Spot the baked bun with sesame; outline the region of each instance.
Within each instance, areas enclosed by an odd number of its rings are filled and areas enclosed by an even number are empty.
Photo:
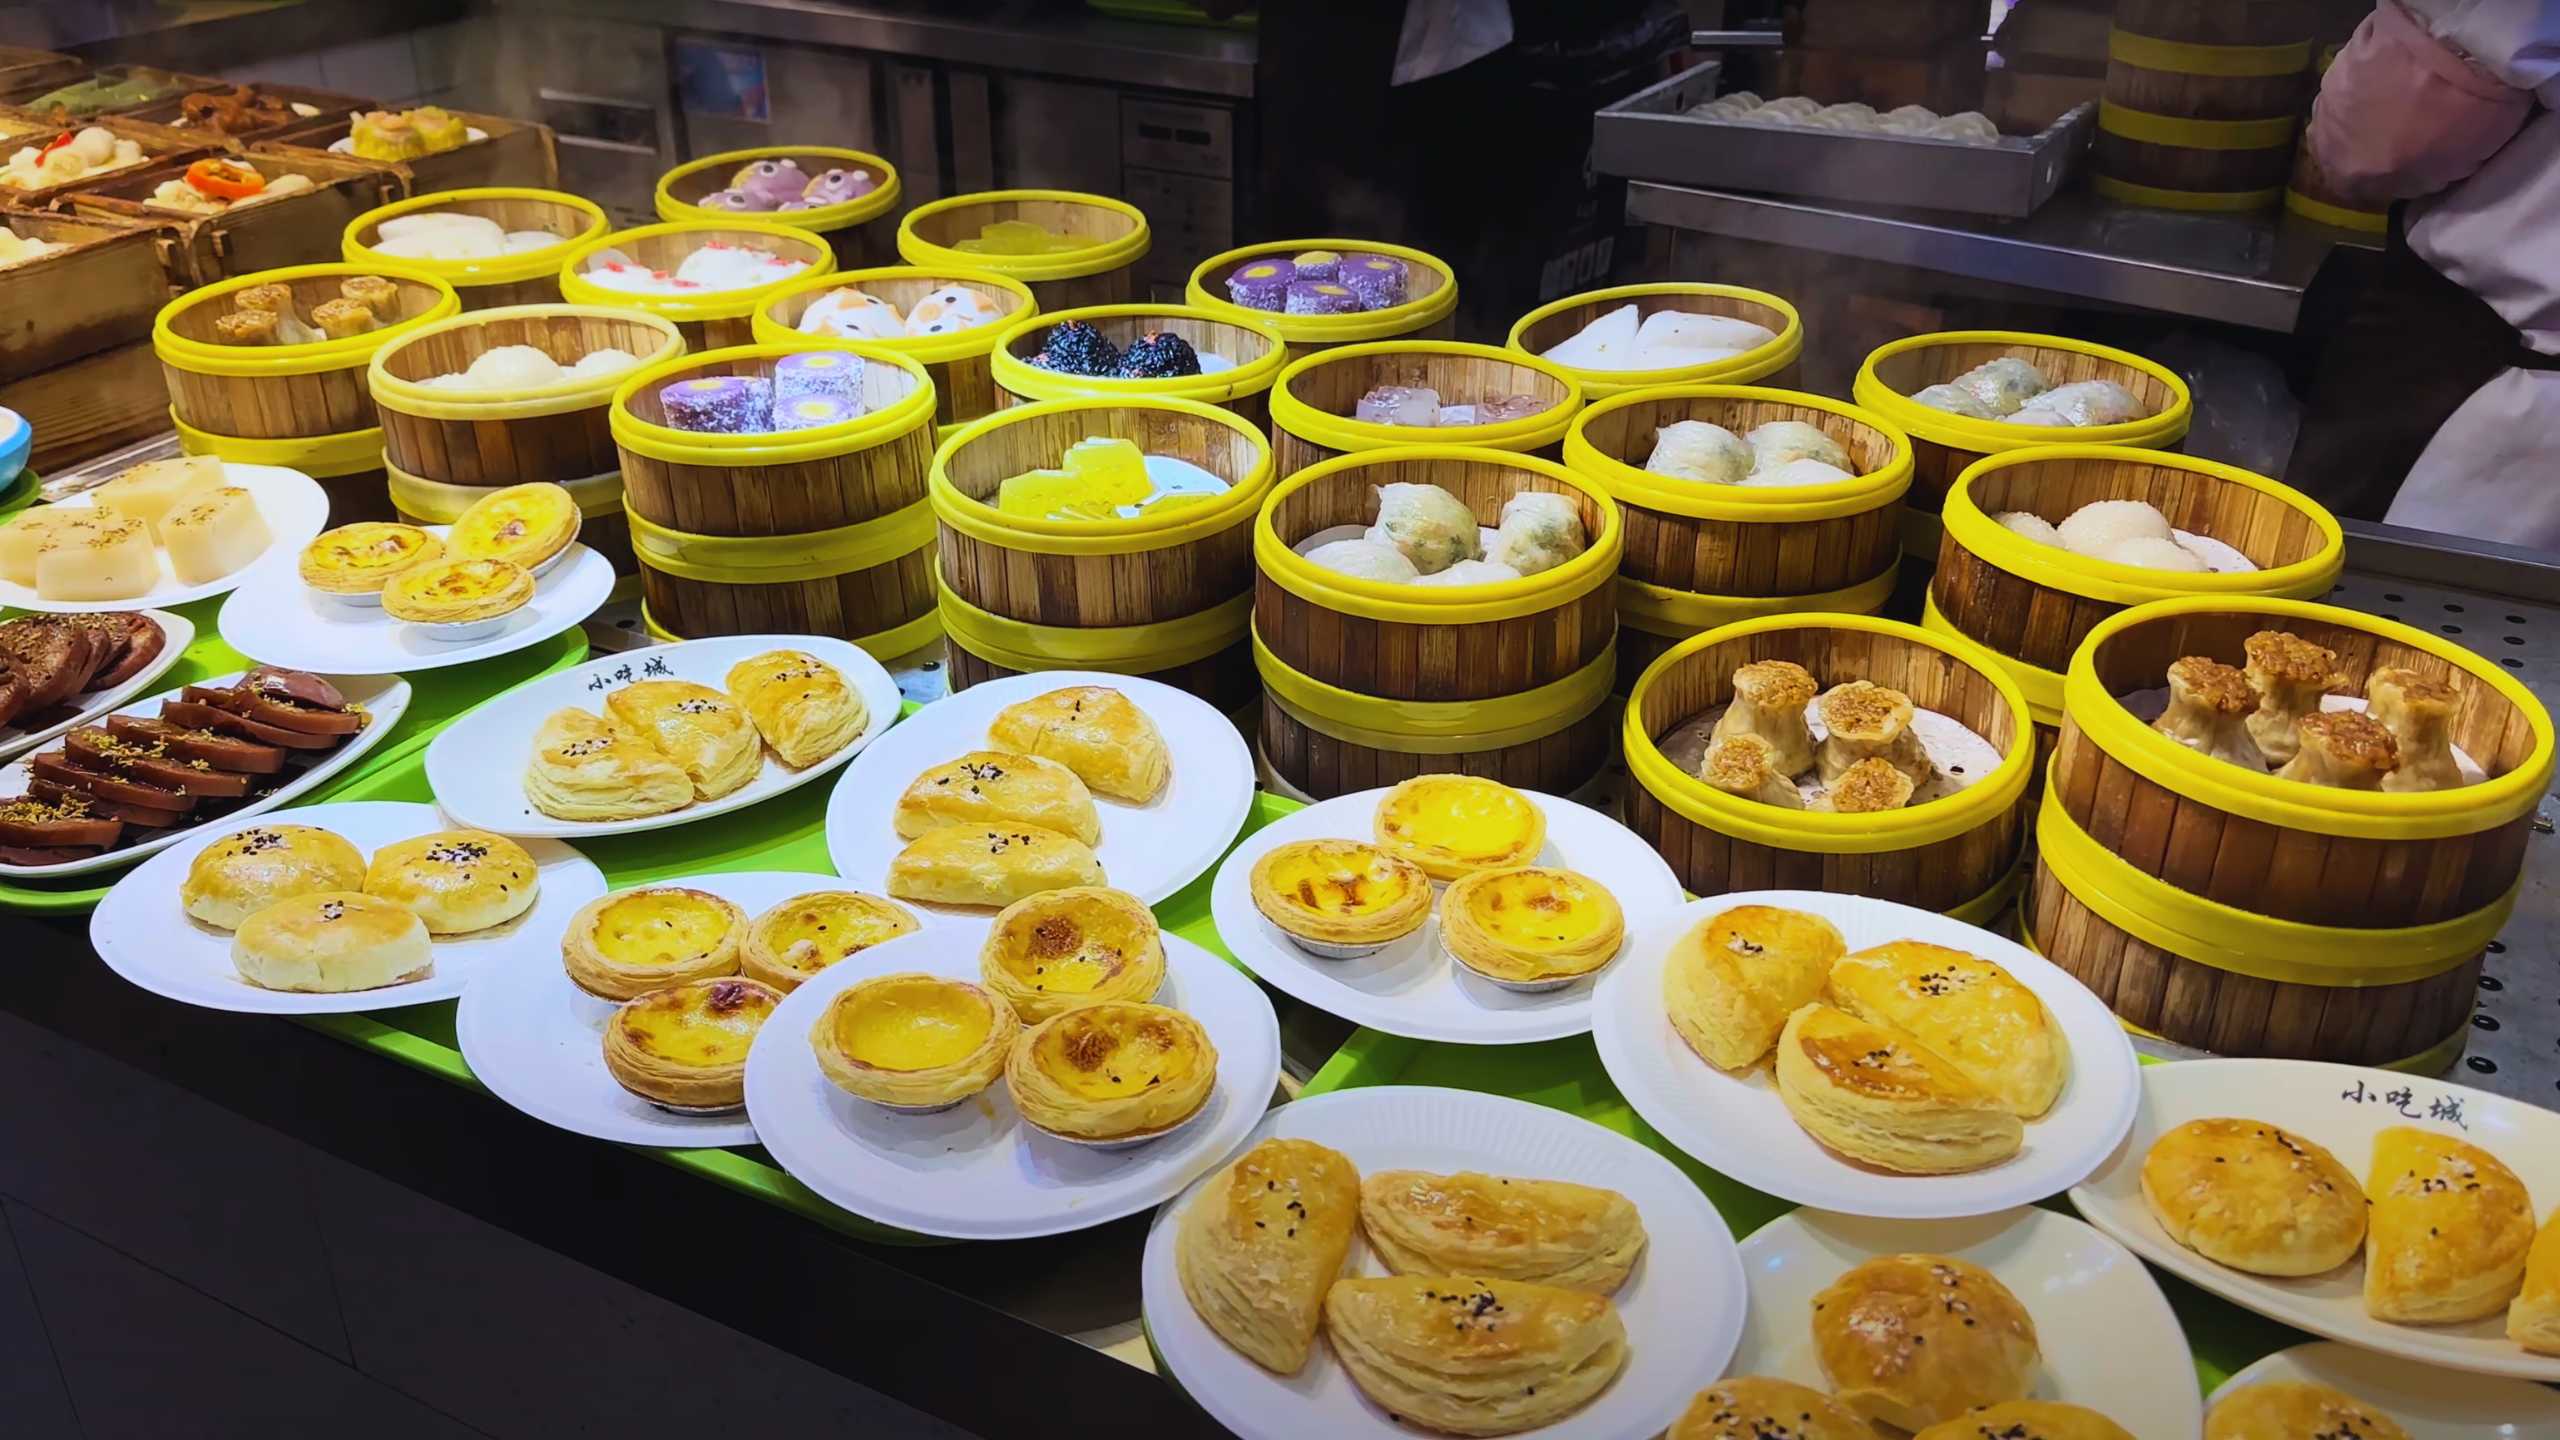
[[[2362,1247],[2367,1225],[2366,1195],[2354,1175],[2324,1147],[2267,1122],[2227,1117],[2192,1120],[2160,1136],[2145,1156],[2139,1180],[2146,1205],[2168,1236],[2216,1263],[2252,1274],[2293,1277],[2321,1274],[2353,1259]]]

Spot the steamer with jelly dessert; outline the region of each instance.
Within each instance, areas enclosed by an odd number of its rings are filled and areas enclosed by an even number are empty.
[[[834,271],[835,254],[822,237],[795,227],[732,217],[714,222],[663,223],[614,232],[573,248],[558,267],[561,298],[573,303],[640,310],[674,322],[691,349],[699,350],[746,345],[755,338],[751,317],[764,300],[787,284]],[[803,261],[806,267],[781,280],[735,288],[674,293],[637,293],[598,284],[585,273],[588,265],[605,250],[616,250],[633,261],[669,273],[676,272],[688,256],[711,245],[728,245],[761,251],[781,259]]]
[[[1540,357],[1602,316],[1632,304],[1641,320],[1665,311],[1726,317],[1755,323],[1773,332],[1772,340],[1734,357],[1689,365],[1622,371],[1564,365],[1591,403],[1634,389],[1709,384],[1791,387],[1798,383],[1804,329],[1796,308],[1774,294],[1742,287],[1698,282],[1655,282],[1607,288],[1562,298],[1530,310],[1509,330],[1507,348]]]
[[[1567,371],[1551,362],[1494,347],[1451,341],[1403,339],[1333,347],[1300,356],[1280,371],[1269,402],[1275,462],[1284,478],[1313,464],[1347,454],[1418,444],[1516,451],[1554,460],[1584,397]],[[1529,414],[1487,423],[1415,426],[1361,420],[1356,412],[1361,398],[1382,387],[1431,389],[1444,407],[1524,396],[1538,404]]]
[[[1133,268],[1151,249],[1152,234],[1144,213],[1122,200],[1074,191],[1020,189],[962,194],[915,207],[901,220],[897,233],[897,256],[910,265],[932,269],[956,267],[990,271],[1025,283],[1043,311],[1128,302],[1136,292]],[[1010,224],[1035,226],[1060,239],[1057,247],[1031,253],[962,248],[985,237],[990,227]]]
[[[1025,283],[987,270],[886,266],[795,280],[774,290],[758,305],[752,323],[756,344],[804,349],[833,348],[847,343],[837,336],[803,333],[797,326],[819,298],[839,289],[860,290],[905,312],[936,291],[954,287],[979,296],[1000,318],[948,333],[861,341],[919,362],[933,382],[936,396],[936,441],[948,440],[961,426],[998,408],[998,394],[989,371],[989,357],[1007,323],[1037,313],[1038,305]]]
[[[1057,398],[1177,398],[1221,406],[1259,426],[1269,426],[1271,391],[1287,360],[1284,343],[1266,322],[1241,318],[1220,318],[1187,306],[1145,303],[1091,307],[1024,318],[1003,326],[988,357],[999,407]],[[1035,363],[1052,328],[1072,322],[1088,325],[1120,351],[1147,334],[1177,335],[1199,355],[1215,355],[1232,362],[1229,369],[1195,374],[1152,377],[1093,376],[1065,373]]]
[[[610,227],[603,210],[591,201],[561,192],[507,187],[484,187],[416,195],[361,214],[348,224],[340,240],[344,259],[351,264],[393,263],[442,278],[453,286],[463,310],[560,302],[559,251],[551,248],[465,260],[382,257],[375,250],[383,222],[428,213],[452,213],[488,219],[508,232],[548,231],[565,244],[584,244],[604,236]]]

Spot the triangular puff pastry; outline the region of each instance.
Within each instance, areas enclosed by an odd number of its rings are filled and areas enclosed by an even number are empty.
[[[1344,1279],[1334,1285],[1325,1302],[1326,1334],[1356,1384],[1374,1402],[1400,1418],[1437,1431],[1470,1436],[1505,1435],[1546,1425],[1579,1409],[1602,1391],[1625,1364],[1628,1352],[1623,1323],[1607,1297],[1525,1282],[1425,1276]]]
[[[1178,1278],[1194,1309],[1216,1334],[1245,1356],[1275,1373],[1294,1374],[1304,1366],[1322,1317],[1325,1295],[1341,1274],[1358,1218],[1360,1196],[1358,1171],[1349,1158],[1313,1142],[1291,1139],[1266,1140],[1209,1180],[1183,1216],[1174,1247]]]
[[[2438,1324],[2476,1319],[2502,1310],[2519,1291],[2536,1225],[2530,1198],[2521,1180],[2494,1156],[2461,1140],[2403,1125],[2376,1135],[2366,1193],[2370,1201],[2364,1291],[2365,1309],[2373,1318],[2400,1323]]]
[[[1153,720],[1121,691],[1102,686],[1078,686],[1052,691],[1002,709],[988,727],[992,746],[1055,760],[1073,770],[1095,792],[1141,805],[1154,799],[1170,778],[1170,757],[1163,737]]]
[[[1613,1293],[1625,1280],[1647,1240],[1636,1206],[1619,1192],[1564,1182],[1506,1178],[1474,1173],[1447,1175],[1400,1169],[1369,1175],[1362,1185],[1361,1220],[1373,1248],[1390,1270],[1400,1274],[1471,1275],[1503,1280],[1526,1280],[1600,1294]]]

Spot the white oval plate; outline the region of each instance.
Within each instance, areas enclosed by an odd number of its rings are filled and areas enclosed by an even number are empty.
[[[409,673],[458,665],[520,651],[579,625],[605,603],[615,583],[610,560],[586,546],[574,543],[552,568],[537,579],[534,599],[505,618],[502,629],[478,639],[453,644],[428,638],[420,627],[391,618],[378,606],[353,606],[308,587],[299,577],[299,545],[289,557],[260,565],[225,603],[218,622],[223,638],[241,653],[263,662],[345,674]],[[429,526],[430,534],[448,534],[450,526]]]
[[[559,959],[559,945],[572,912],[564,912],[546,939],[551,962],[479,966],[462,995],[455,1024],[459,1045],[473,1074],[498,1097],[532,1117],[569,1131],[616,1143],[687,1148],[755,1144],[755,1128],[743,1115],[695,1116],[667,1111],[633,1094],[612,1077],[602,1061],[602,1033],[620,1004],[588,994],[570,980]],[[754,916],[795,896],[841,887],[834,877],[804,872],[734,872],[687,877],[625,888],[690,887],[723,896]]]
[[[2138,1114],[2120,1149],[2069,1193],[2083,1216],[2154,1264],[2243,1307],[2297,1328],[2360,1347],[2450,1369],[2548,1382],[2560,1381],[2560,1357],[2533,1355],[2505,1338],[2505,1308],[2489,1318],[2458,1325],[2405,1326],[2372,1319],[2363,1310],[2360,1260],[2320,1276],[2288,1279],[2250,1275],[2217,1264],[2168,1238],[2141,1196],[2139,1175],[2150,1147],[2162,1134],[2192,1119],[2235,1116],[2271,1122],[2322,1144],[2362,1183],[2368,1178],[2373,1140],[2386,1127],[2408,1125],[2453,1135],[2494,1154],[2524,1181],[2540,1221],[2560,1202],[2560,1113],[2454,1084],[2390,1071],[2316,1062],[2268,1059],[2211,1059],[2144,1066]]]
[[[230,958],[232,935],[187,917],[180,905],[178,890],[197,854],[216,838],[255,821],[229,820],[202,828],[121,879],[93,913],[90,940],[104,962],[134,985],[173,1000],[210,1009],[248,1013],[297,1015],[365,1012],[459,997],[476,968],[504,964],[558,966],[557,940],[571,914],[606,888],[601,870],[565,843],[535,840],[525,844],[539,868],[540,890],[534,905],[517,919],[491,930],[434,941],[434,969],[423,979],[371,990],[330,994],[305,994],[262,989],[240,977]],[[453,826],[431,805],[400,802],[347,802],[302,808],[282,822],[325,828],[343,836],[369,856],[383,845]]]
[[[2079,1181],[2103,1162],[2131,1125],[2138,1098],[2137,1060],[2125,1033],[2103,1004],[2073,977],[2009,940],[1935,912],[1876,900],[1803,890],[1733,893],[1689,903],[1643,934],[1603,979],[1595,1007],[1594,1034],[1602,1064],[1629,1103],[1673,1145],[1735,1180],[1804,1205],[1846,1214],[1922,1219],[1988,1214],[2044,1199]],[[1785,1108],[1766,1062],[1745,1075],[1730,1075],[1697,1056],[1671,1027],[1662,1002],[1662,974],[1668,950],[1690,928],[1727,909],[1750,903],[1822,914],[1839,928],[1851,951],[1903,938],[1947,946],[1996,962],[2041,999],[2070,1047],[2070,1078],[2051,1110],[2026,1125],[2023,1149],[2001,1164],[1956,1175],[1899,1175],[1862,1165],[1827,1149],[1805,1132]]]
[[[0,761],[38,749],[46,742],[115,710],[146,690],[181,659],[195,637],[195,626],[187,617],[163,610],[141,611],[159,627],[165,640],[161,652],[146,666],[124,682],[105,691],[83,692],[67,702],[80,708],[69,718],[28,733],[0,729]]]
[[[1591,1029],[1599,978],[1626,964],[1640,935],[1683,902],[1674,871],[1641,838],[1601,812],[1559,797],[1523,791],[1547,816],[1547,837],[1535,863],[1569,868],[1606,884],[1624,911],[1627,939],[1618,957],[1594,974],[1558,990],[1526,994],[1497,986],[1457,964],[1442,947],[1438,911],[1419,930],[1369,957],[1328,961],[1300,949],[1260,913],[1251,896],[1250,871],[1260,857],[1283,843],[1328,838],[1372,841],[1374,811],[1386,788],[1329,799],[1282,818],[1246,837],[1222,865],[1211,890],[1217,931],[1241,963],[1279,990],[1319,1009],[1388,1034],[1464,1045],[1529,1043],[1585,1033]]]
[[[1402,1168],[1564,1180],[1618,1190],[1636,1204],[1650,1239],[1634,1271],[1612,1298],[1626,1327],[1630,1352],[1626,1368],[1588,1406],[1553,1424],[1518,1433],[1541,1440],[1621,1440],[1660,1433],[1721,1372],[1743,1329],[1747,1296],[1741,1256],[1722,1217],[1700,1189],[1665,1158],[1630,1139],[1560,1110],[1472,1091],[1382,1085],[1307,1098],[1273,1109],[1246,1143],[1277,1137],[1311,1140],[1339,1151],[1365,1172]],[[1186,1392],[1216,1419],[1248,1440],[1334,1440],[1415,1435],[1364,1396],[1326,1343],[1319,1343],[1298,1375],[1277,1376],[1230,1348],[1200,1319],[1181,1287],[1174,1257],[1180,1215],[1201,1193],[1199,1183],[1157,1213],[1144,1253],[1143,1314],[1158,1352]],[[1357,1238],[1347,1274],[1389,1273]]]
[[[917,718],[924,723],[899,727],[846,770],[830,800],[825,827],[830,859],[853,888],[885,895],[889,865],[908,843],[895,833],[892,817],[898,799],[918,773],[973,749],[988,748],[986,726],[1006,706],[1068,686],[1097,685],[1120,690],[1155,722],[1168,748],[1172,773],[1163,791],[1145,806],[1094,795],[1103,833],[1097,851],[1109,884],[1153,905],[1173,895],[1214,864],[1241,827],[1252,804],[1254,773],[1251,755],[1233,724],[1203,700],[1144,678],[1090,672],[1050,671],[989,681],[937,702]],[[914,904],[915,908],[984,927],[992,923],[994,908]]]
[[[484,703],[458,719],[431,743],[425,755],[426,776],[439,804],[460,822],[510,835],[564,838],[639,832],[671,827],[734,811],[819,780],[879,738],[897,720],[903,700],[894,678],[860,647],[840,639],[802,635],[750,635],[688,641],[616,653],[537,679]],[[601,714],[604,696],[625,683],[647,679],[689,680],[725,692],[727,672],[734,663],[777,648],[805,651],[835,667],[866,706],[867,726],[845,747],[801,770],[790,769],[767,747],[758,776],[735,792],[665,813],[621,821],[566,821],[541,813],[526,796],[523,784],[538,727],[554,711],[574,707]]]
[[[329,502],[323,487],[301,472],[280,467],[224,462],[226,484],[249,489],[271,533],[271,544],[257,560],[218,579],[190,586],[180,583],[169,568],[165,551],[160,552],[161,581],[144,594],[106,601],[65,601],[42,598],[31,588],[0,578],[0,605],[49,613],[93,613],[150,608],[160,609],[231,592],[280,555],[293,557],[326,526]],[[56,503],[64,508],[94,507],[95,493],[82,492]],[[328,673],[337,667],[286,657],[276,662]]]
[[[746,1096],[750,1118],[765,1148],[784,1169],[825,1199],[859,1216],[920,1234],[971,1240],[1018,1239],[1080,1231],[1155,1206],[1233,1150],[1269,1106],[1281,1067],[1277,1022],[1269,1001],[1251,979],[1195,944],[1166,934],[1167,981],[1155,1001],[1190,1013],[1208,1032],[1219,1054],[1216,1086],[1195,1118],[1156,1141],[1119,1151],[1084,1147],[1036,1133],[1020,1120],[1004,1080],[946,1112],[896,1115],[840,1090],[819,1071],[808,1032],[834,996],[862,979],[908,970],[974,981],[981,977],[976,936],[927,922],[927,930],[893,939],[834,965],[787,996],[760,1031],[747,1061]]]
[[[2142,1440],[2197,1440],[2203,1410],[2189,1342],[2157,1284],[2131,1253],[2081,1220],[2030,1206],[2000,1214],[1923,1222],[1871,1219],[1801,1210],[1779,1218],[1747,1237],[1740,1247],[1751,1290],[1749,1316],[1727,1374],[1773,1376],[1830,1391],[1814,1347],[1810,1315],[1813,1297],[1853,1266],[1878,1255],[1917,1253],[1951,1256],[1988,1269],[2014,1293],[2034,1322],[2043,1363],[2029,1396],[2094,1409]]]
[[[328,676],[348,702],[364,705],[374,721],[319,763],[272,792],[209,823],[213,828],[230,829],[233,821],[245,821],[287,805],[348,768],[385,740],[404,714],[413,694],[409,681],[395,676]],[[82,860],[39,866],[0,865],[0,880],[71,876],[122,868],[208,832],[208,824],[175,828],[152,839]],[[0,795],[23,795],[30,774],[29,755],[0,770]],[[171,691],[127,704],[110,713],[154,718]],[[237,681],[247,672],[232,672],[196,682],[207,687],[221,688]]]
[[[2560,1393],[2523,1381],[2466,1374],[2332,1342],[2310,1342],[2271,1354],[2232,1376],[2209,1397],[2209,1406],[2250,1385],[2273,1380],[2323,1384],[2359,1399],[2397,1421],[2413,1440],[2537,1440],[2560,1435]]]

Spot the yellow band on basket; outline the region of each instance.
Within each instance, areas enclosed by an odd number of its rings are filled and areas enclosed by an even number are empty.
[[[2098,124],[2101,130],[2135,142],[2190,149],[2232,151],[2278,148],[2291,144],[2297,122],[2292,115],[2242,120],[2211,120],[2165,115],[2131,108],[2102,99]]]
[[[1965,640],[1989,649],[2026,698],[2032,718],[2036,724],[2058,728],[2062,721],[2066,676],[2003,653],[1958,628],[1935,604],[1934,589],[1925,594],[1921,626],[1934,633]]]
[[[2102,846],[2073,820],[2050,782],[2036,825],[2039,854],[2058,882],[2086,907],[2116,927],[2157,948],[2210,967],[2270,982],[2339,987],[2371,987],[2423,980],[2462,965],[2495,939],[2511,915],[2522,882],[2483,908],[2453,919],[2421,926],[2371,929],[2318,925],[2258,915],[2193,894],[2145,872]]]
[[[887,661],[916,651],[931,643],[941,632],[941,617],[937,611],[929,609],[923,615],[888,630],[851,638],[849,642],[858,646],[878,660]],[[645,631],[652,639],[673,644],[693,637],[679,635],[661,626],[650,612],[644,599],[642,606],[642,620]]]
[[[2312,47],[2308,41],[2262,46],[2216,45],[2166,40],[2111,28],[2108,39],[2109,57],[2139,69],[2224,78],[2272,77],[2296,73],[2309,67]]]
[[[1249,590],[1208,609],[1161,622],[1107,627],[1071,627],[1036,624],[993,614],[951,592],[937,566],[936,587],[944,629],[953,643],[996,665],[1021,672],[1066,668],[1094,669],[1119,674],[1146,674],[1190,664],[1217,654],[1244,638],[1250,628],[1253,596]]]
[[[771,584],[830,578],[885,564],[932,545],[936,536],[930,503],[921,500],[876,519],[825,530],[784,535],[732,537],[696,534],[658,525],[627,509],[634,553],[642,565],[679,578],[718,584]]]
[[[1272,457],[1261,430],[1232,411],[1192,400],[1156,397],[1119,400],[1088,398],[1041,401],[1000,409],[967,423],[936,450],[929,476],[929,494],[940,522],[963,535],[1009,550],[1072,556],[1137,554],[1176,547],[1253,521],[1271,489]],[[1045,417],[1117,410],[1173,411],[1211,422],[1246,438],[1254,458],[1222,495],[1155,515],[1106,520],[1057,520],[1009,514],[962,493],[950,477],[951,463],[963,448],[1013,425],[1036,422]]]
[[[505,487],[458,485],[414,476],[387,461],[383,463],[392,502],[400,512],[428,524],[454,523],[468,507]],[[555,482],[567,491],[583,517],[590,519],[622,515],[624,502],[621,476],[618,472]]]
[[[2128,204],[2195,212],[2246,212],[2275,206],[2281,201],[2282,187],[2243,191],[2187,191],[2142,185],[2101,174],[2092,174],[2092,186],[2102,196]]]
[[[173,408],[170,419],[184,453],[192,455],[213,455],[230,462],[274,466],[297,470],[314,479],[326,479],[384,469],[382,430],[378,427],[313,437],[255,438],[229,436],[199,430],[178,419]]]
[[[1875,614],[1890,596],[1898,577],[1899,559],[1870,581],[1828,592],[1764,597],[1715,596],[1661,587],[1620,575],[1618,582],[1620,623],[1653,635],[1680,638],[1736,621],[1765,615],[1803,613]]]
[[[1301,725],[1337,740],[1384,751],[1441,755],[1495,750],[1546,738],[1579,723],[1608,700],[1617,665],[1614,640],[1595,660],[1560,680],[1510,695],[1463,701],[1406,701],[1359,694],[1310,677],[1280,661],[1263,643],[1256,632],[1253,637],[1254,658],[1268,696]]]
[[[2318,200],[2288,186],[2284,193],[2284,208],[2289,212],[2316,223],[2369,234],[2380,234],[2388,231],[2388,213],[2356,209]]]

